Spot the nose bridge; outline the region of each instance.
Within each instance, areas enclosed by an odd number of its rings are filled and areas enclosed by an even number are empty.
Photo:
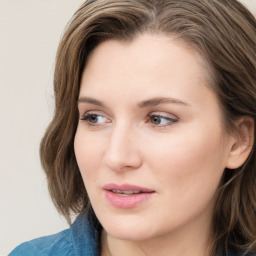
[[[115,171],[119,171],[129,169],[135,169],[139,167],[141,163],[141,159],[139,150],[138,145],[138,141],[136,137],[136,132],[134,128],[124,123],[119,123],[114,126],[109,137],[108,145],[105,152],[104,161],[107,166],[111,169]]]

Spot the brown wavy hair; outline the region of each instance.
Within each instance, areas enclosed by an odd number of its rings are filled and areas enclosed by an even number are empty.
[[[203,56],[209,67],[207,71],[212,75],[211,86],[218,96],[223,112],[222,119],[228,131],[234,129],[234,121],[241,116],[248,116],[256,120],[256,21],[254,17],[242,4],[235,0],[88,0],[83,4],[70,21],[59,45],[56,60],[54,79],[55,104],[55,114],[42,140],[40,150],[41,162],[47,176],[49,190],[54,204],[60,213],[71,223],[71,214],[78,214],[83,211],[93,212],[75,157],[73,143],[79,118],[77,105],[81,76],[89,54],[101,42],[111,39],[130,41],[137,35],[141,33],[163,33],[171,36],[175,36]],[[213,219],[213,238],[212,255],[227,255],[228,251],[233,251],[239,253],[256,253],[256,160],[255,139],[250,156],[240,168],[233,170],[225,170],[222,184],[220,186]]]

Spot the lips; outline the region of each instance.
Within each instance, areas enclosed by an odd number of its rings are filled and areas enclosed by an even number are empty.
[[[103,188],[105,192],[105,197],[110,204],[115,207],[120,208],[133,208],[137,206],[150,198],[155,192],[154,190],[134,185],[126,184],[121,185],[113,184],[106,184]]]

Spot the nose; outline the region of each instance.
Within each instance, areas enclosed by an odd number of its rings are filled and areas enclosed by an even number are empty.
[[[110,169],[114,171],[119,172],[138,169],[142,164],[142,157],[139,150],[139,142],[138,137],[135,130],[131,128],[119,126],[113,128],[111,132],[106,150],[103,159],[104,164]]]

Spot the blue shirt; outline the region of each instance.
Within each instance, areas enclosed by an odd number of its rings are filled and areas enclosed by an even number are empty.
[[[31,241],[23,243],[13,250],[8,256],[99,256],[100,252],[100,232],[96,230],[95,226],[92,221],[91,223],[85,214],[80,214],[70,228],[56,234],[35,239]]]

